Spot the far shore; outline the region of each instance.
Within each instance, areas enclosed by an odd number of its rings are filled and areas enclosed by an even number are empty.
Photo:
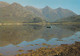
[[[16,22],[18,23],[0,23],[0,26],[5,25],[24,25],[24,24],[28,25],[26,24],[30,25],[28,24],[33,25],[35,24],[40,25],[47,25],[45,24],[49,25],[51,24],[54,25],[60,25],[58,24],[63,25],[74,25],[72,24],[76,25],[80,24],[80,22],[54,22],[50,23],[52,22],[48,23],[42,23],[44,22],[36,23],[22,23]]]

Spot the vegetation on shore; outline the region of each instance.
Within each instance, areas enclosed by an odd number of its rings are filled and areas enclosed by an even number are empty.
[[[54,48],[49,48],[43,47],[38,49],[34,51],[30,51],[32,52],[30,53],[23,54],[25,53],[21,54],[17,54],[16,56],[80,56],[80,42],[74,42],[76,43],[71,45],[65,44],[63,44],[58,47]]]

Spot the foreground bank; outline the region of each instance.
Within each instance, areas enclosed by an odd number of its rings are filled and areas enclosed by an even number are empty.
[[[74,42],[76,43],[69,45],[67,44],[63,44],[58,47],[54,48],[47,48],[43,47],[36,50],[34,52],[32,49],[30,53],[17,54],[16,56],[80,56],[80,42]]]

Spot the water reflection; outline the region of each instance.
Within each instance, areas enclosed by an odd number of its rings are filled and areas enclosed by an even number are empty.
[[[13,54],[17,54],[21,52],[16,53],[18,52],[15,51],[18,51],[20,49],[26,50],[39,48],[43,46],[43,45],[40,44],[45,43],[53,45],[67,44],[71,44],[75,42],[75,41],[80,41],[79,39],[80,39],[79,35],[80,37],[80,32],[78,32],[78,30],[74,31],[75,30],[71,30],[69,29],[73,28],[71,24],[71,26],[69,25],[70,26],[60,25],[44,25],[46,26],[42,25],[22,25],[18,26],[0,26],[0,51],[1,49],[0,53],[4,53],[4,54],[9,56],[11,54],[12,55]],[[26,46],[29,45],[32,44],[35,46],[28,46],[30,47]],[[26,52],[28,51],[24,51],[24,53]],[[8,52],[10,53],[5,53],[7,52]],[[74,27],[77,28],[76,26]],[[51,28],[46,28],[49,27]],[[19,46],[21,47],[16,47]],[[79,29],[79,26],[78,28]],[[37,45],[38,44],[40,45]]]
[[[32,41],[38,39],[42,39],[49,40],[53,38],[59,38],[59,39],[73,35],[75,32],[71,30],[66,29],[58,27],[55,25],[51,25],[50,24],[51,28],[45,28],[48,26],[38,25],[24,25],[20,26],[0,26],[0,44],[1,42],[0,46],[5,46],[9,44],[11,44],[15,45],[19,44],[24,41]]]
[[[43,29],[41,25],[41,27],[35,27],[34,29],[34,26],[30,26],[26,25],[28,26],[0,26],[0,41],[2,44],[0,46],[4,46],[9,44],[13,44],[16,45],[22,42],[23,41],[32,41],[38,38],[39,37],[40,39],[41,36],[40,31],[41,33]],[[35,38],[35,36],[36,36],[36,37]]]
[[[65,24],[67,25],[63,24],[59,24],[56,26],[64,29],[67,29],[71,31],[78,32],[76,31],[80,31],[80,24]]]

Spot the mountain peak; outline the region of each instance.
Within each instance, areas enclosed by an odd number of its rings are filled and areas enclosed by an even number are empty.
[[[32,6],[31,6],[27,6],[24,8],[36,8]]]
[[[11,4],[16,5],[19,3],[14,2]]]
[[[54,10],[59,11],[63,11],[66,10],[60,7]]]
[[[23,6],[15,2],[10,5],[10,6],[16,8],[20,8],[18,9],[23,8]]]
[[[0,7],[5,7],[9,5],[7,2],[0,1]]]
[[[57,9],[57,10],[61,10],[64,9],[60,7],[58,8]]]
[[[46,8],[49,8],[49,6],[46,6]]]
[[[10,5],[12,5],[16,7],[17,6],[21,6],[21,7],[23,6],[19,4],[15,2]]]
[[[52,9],[48,6],[47,6],[44,8],[50,9]]]
[[[52,10],[52,8],[48,6],[47,6],[42,9],[44,10]]]

